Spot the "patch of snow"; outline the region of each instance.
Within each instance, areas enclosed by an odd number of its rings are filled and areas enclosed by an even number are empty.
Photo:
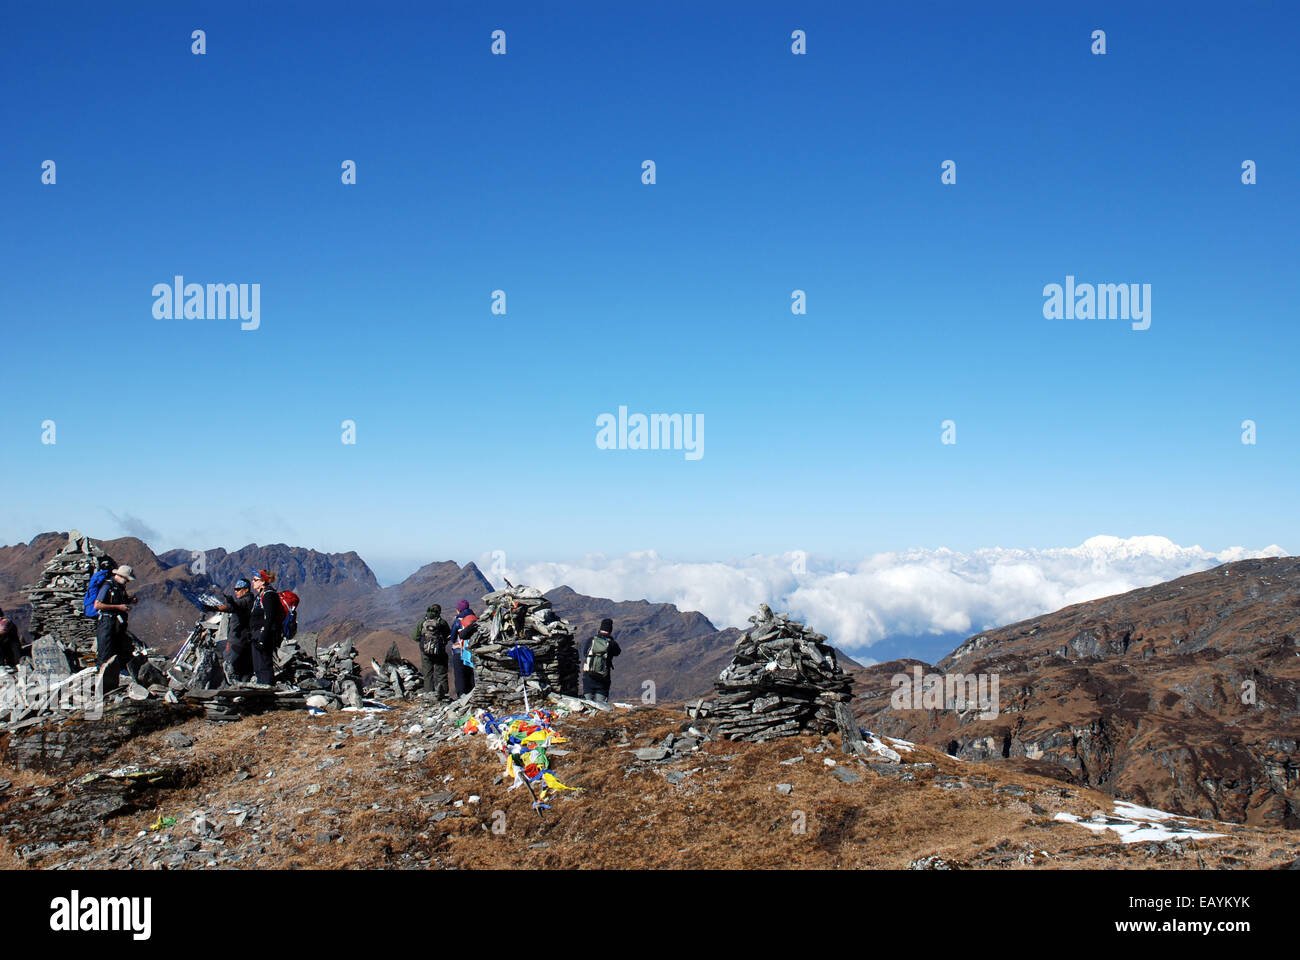
[[[1100,835],[1109,830],[1117,833],[1123,843],[1132,843],[1178,839],[1206,839],[1222,837],[1226,834],[1163,825],[1168,821],[1180,822],[1187,818],[1117,800],[1115,814],[1109,818],[1094,818],[1086,820],[1074,814],[1059,812],[1054,815],[1053,820],[1078,825]]]
[[[882,756],[891,761],[896,762],[900,762],[901,758],[900,754],[888,746],[879,738],[873,734],[870,739],[866,743],[867,747],[877,754]]]

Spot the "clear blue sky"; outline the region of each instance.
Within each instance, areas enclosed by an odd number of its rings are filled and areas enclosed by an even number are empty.
[[[3,19],[4,137],[0,152],[4,341],[2,542],[73,525],[104,537],[140,529],[157,549],[281,541],[358,552],[390,571],[431,558],[469,559],[496,548],[536,560],[651,548],[679,558],[715,559],[796,549],[848,558],[900,547],[1069,546],[1095,534],[1157,534],[1210,548],[1296,544],[1297,409],[1300,14],[1294,4],[820,4],[796,3],[195,4],[9,4]],[[261,330],[245,333],[231,320],[155,320],[151,288],[178,273],[189,281],[261,283]],[[597,450],[594,418],[618,408],[704,415],[706,455]],[[1044,320],[1042,288],[1070,274],[1082,281],[1151,283],[1152,328],[1136,333],[1125,320]],[[807,290],[808,315],[790,314],[793,289]],[[490,55],[490,33],[507,31],[507,55]],[[807,56],[790,54],[793,29],[807,31]],[[506,290],[508,315],[491,315],[490,293]],[[1093,29],[1107,31],[1107,55],[1089,53]],[[1258,445],[1239,442],[1245,418],[1258,422]],[[957,421],[957,445],[940,444],[942,420]],[[941,162],[957,161],[957,185],[940,184]],[[342,161],[357,162],[358,184],[340,184]],[[356,420],[357,444],[340,443],[342,420]],[[194,28],[206,30],[207,54],[189,52]],[[1258,164],[1258,184],[1240,183],[1245,159]],[[57,184],[40,183],[44,160],[57,161]],[[40,443],[43,420],[57,422],[56,444]],[[645,159],[657,163],[657,184],[640,183]]]

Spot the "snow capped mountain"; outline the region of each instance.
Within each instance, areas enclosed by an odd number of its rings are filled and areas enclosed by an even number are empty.
[[[671,561],[649,550],[612,558],[594,554],[574,563],[547,562],[491,571],[489,577],[533,584],[544,590],[563,583],[582,593],[618,599],[647,599],[705,613],[715,625],[742,627],[761,601],[801,618],[851,654],[863,654],[884,637],[971,633],[1035,616],[1067,606],[1157,583],[1240,559],[1287,555],[1277,544],[1253,551],[1236,545],[1213,553],[1199,546],[1183,547],[1162,536],[1118,537],[1101,534],[1075,547],[1026,550],[996,547],[961,553],[944,547],[872,554],[849,566],[795,552],[750,557],[728,563]]]

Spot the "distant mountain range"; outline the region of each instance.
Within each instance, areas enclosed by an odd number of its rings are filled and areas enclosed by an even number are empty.
[[[474,563],[431,562],[399,583],[384,587],[357,553],[329,553],[281,544],[249,545],[234,551],[175,549],[156,556],[143,541],[129,537],[99,542],[116,561],[133,565],[138,581],[131,589],[142,599],[131,615],[132,630],[144,641],[164,651],[171,651],[188,633],[198,613],[186,594],[230,591],[235,581],[260,568],[277,573],[277,585],[299,593],[301,628],[320,632],[323,642],[351,639],[356,644],[364,667],[372,657],[379,660],[394,642],[405,657],[418,664],[419,652],[409,636],[429,604],[440,603],[449,622],[461,598],[479,610],[481,597],[494,589]],[[615,662],[611,696],[638,699],[652,690],[657,699],[676,700],[707,693],[718,672],[728,663],[739,629],[718,629],[704,615],[668,604],[592,598],[562,586],[546,591],[558,614],[572,623],[579,637],[595,632],[602,617],[612,617],[623,653]],[[25,586],[36,581],[45,563],[66,543],[66,534],[50,533],[37,536],[28,544],[0,547],[0,602],[25,632],[28,620]]]
[[[1161,584],[1075,606],[971,637],[934,664],[907,658],[863,668],[840,653],[855,682],[854,709],[865,728],[935,746],[960,757],[1016,767],[1182,814],[1300,828],[1300,558],[1241,560]],[[101,543],[118,562],[132,564],[139,579],[132,589],[142,601],[132,614],[132,628],[143,640],[166,651],[182,640],[199,613],[185,596],[226,589],[258,567],[272,570],[302,598],[301,623],[327,643],[349,638],[360,648],[363,666],[396,643],[407,660],[420,659],[410,633],[428,605],[438,601],[449,616],[463,597],[477,609],[492,585],[473,563],[430,562],[398,584],[383,587],[357,553],[330,554],[281,544],[205,551],[200,565],[193,550],[174,550],[157,557],[140,539],[122,538]],[[657,699],[669,701],[707,694],[742,631],[716,628],[705,616],[667,604],[594,598],[561,586],[546,591],[558,614],[570,621],[580,637],[594,632],[603,616],[613,618],[624,653],[615,663],[612,695],[632,701],[652,689]],[[941,675],[998,675],[1000,700],[996,717],[941,708],[901,709],[892,700],[897,676],[914,670]],[[0,550],[0,603],[25,631],[28,613],[24,591],[67,538],[53,532]]]

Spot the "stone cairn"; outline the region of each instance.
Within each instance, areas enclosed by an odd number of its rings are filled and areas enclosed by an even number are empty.
[[[79,654],[92,653],[95,648],[96,620],[84,615],[83,604],[85,592],[94,574],[103,564],[115,569],[117,563],[80,531],[71,530],[68,542],[45,566],[38,582],[26,588],[31,608],[30,635],[34,638],[53,636],[64,648]]]
[[[759,741],[807,733],[828,733],[837,729],[852,736],[857,732],[848,709],[852,683],[839,666],[825,636],[808,630],[804,624],[783,614],[774,614],[768,606],[761,605],[757,614],[748,619],[754,626],[737,641],[732,663],[720,673],[712,699],[688,703],[687,714],[707,723],[711,733],[721,739]]]
[[[579,687],[577,647],[571,625],[555,613],[549,600],[535,587],[508,585],[506,589],[495,591],[483,597],[483,610],[476,631],[467,644],[473,659],[475,685],[469,696],[469,706],[513,712],[524,709],[524,688],[517,663],[510,653],[516,644],[529,648],[534,658],[533,674],[526,679],[529,703],[535,706],[550,693],[577,696]]]
[[[415,665],[401,656],[397,643],[393,643],[386,654],[382,664],[372,658],[371,665],[375,678],[373,686],[367,689],[367,695],[378,700],[395,699],[408,699],[420,693],[423,687],[423,676]]]

